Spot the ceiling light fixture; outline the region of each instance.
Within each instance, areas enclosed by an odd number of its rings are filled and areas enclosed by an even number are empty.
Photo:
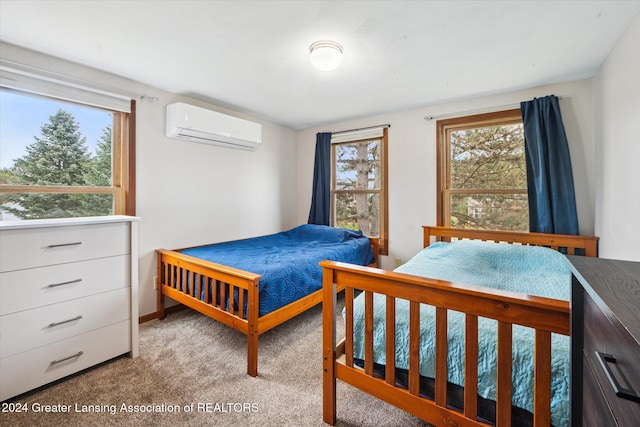
[[[330,71],[335,69],[341,64],[343,59],[342,52],[343,50],[341,45],[336,42],[327,40],[319,40],[310,45],[310,62],[317,68],[324,71]]]

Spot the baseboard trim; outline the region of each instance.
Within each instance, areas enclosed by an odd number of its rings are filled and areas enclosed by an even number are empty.
[[[169,315],[186,308],[186,306],[182,304],[177,304],[172,306],[165,308],[165,315]],[[158,318],[158,314],[157,311],[139,317],[139,324],[147,322]]]

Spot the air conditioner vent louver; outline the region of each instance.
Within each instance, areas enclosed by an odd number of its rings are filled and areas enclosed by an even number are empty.
[[[224,114],[214,111],[183,103],[167,104],[166,117],[166,136],[171,138],[246,150],[255,150],[261,143],[261,125],[257,123]]]

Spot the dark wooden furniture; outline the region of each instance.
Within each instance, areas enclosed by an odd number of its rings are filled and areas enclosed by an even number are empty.
[[[572,341],[572,426],[640,426],[640,263],[636,262],[569,256],[573,272],[571,331]]]

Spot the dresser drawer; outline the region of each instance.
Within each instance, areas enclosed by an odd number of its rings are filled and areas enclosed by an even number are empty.
[[[617,396],[605,370],[604,364],[611,371],[612,377],[618,382],[619,387],[630,390],[636,394],[640,393],[640,346],[607,308],[598,306],[590,296],[585,293],[584,300],[584,356],[586,361],[585,365],[590,365],[606,399],[608,405],[611,409],[619,425],[634,425],[640,418],[640,402],[634,401]],[[604,361],[596,352],[613,356],[615,361]]]
[[[604,397],[602,389],[595,376],[593,368],[585,357],[583,369],[583,400],[590,403],[582,407],[582,427],[592,427],[615,426],[615,420],[607,401]]]
[[[11,271],[111,256],[128,254],[130,245],[128,232],[129,224],[123,222],[59,227],[41,228],[9,229],[0,231],[0,272]]]
[[[45,346],[12,356],[0,360],[0,400],[4,400],[71,374],[127,352],[131,349],[131,341],[130,324],[127,320],[110,326],[79,335]]]
[[[0,317],[0,359],[19,353],[110,325],[130,318],[130,297],[128,287],[116,290],[20,312]]]
[[[31,269],[0,273],[0,315],[3,315],[72,299],[78,298],[118,288],[129,287],[131,283],[130,270],[130,257],[126,255]]]

